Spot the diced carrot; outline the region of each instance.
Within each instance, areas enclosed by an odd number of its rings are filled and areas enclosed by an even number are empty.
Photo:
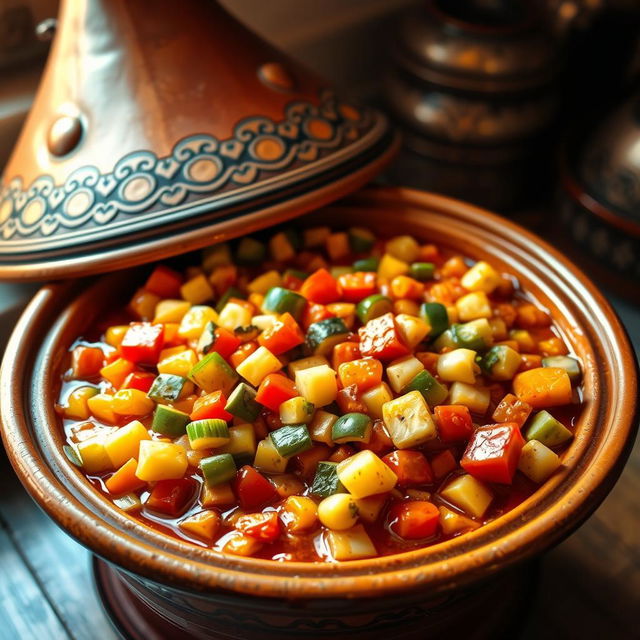
[[[329,461],[334,462],[340,462],[354,455],[356,451],[351,447],[347,445],[342,445],[337,448],[329,458]]]
[[[190,417],[192,421],[207,419],[221,419],[227,421],[231,420],[233,416],[225,410],[227,399],[221,391],[215,391],[204,396],[199,397],[195,402]]]
[[[555,367],[541,367],[518,373],[513,380],[513,388],[516,396],[536,409],[557,406],[572,403],[572,391],[570,378],[564,369]]]
[[[551,324],[551,317],[533,304],[529,303],[525,303],[517,307],[516,312],[517,312],[516,325],[524,329],[547,327]]]
[[[302,314],[302,321],[301,319],[302,326],[305,331],[309,330],[310,325],[316,322],[336,316],[328,310],[327,307],[321,304],[309,303],[306,306]]]
[[[275,324],[262,332],[258,337],[259,344],[267,348],[272,353],[276,355],[281,354],[303,343],[304,341],[304,335],[300,327],[290,313],[283,313]]]
[[[209,276],[209,283],[211,284],[218,296],[222,296],[228,289],[236,284],[238,276],[238,271],[236,265],[221,265],[214,268],[214,269]]]
[[[430,460],[431,468],[435,478],[439,480],[455,469],[456,469],[458,465],[456,459],[450,449],[447,449],[437,454]]]
[[[145,486],[147,483],[136,476],[135,472],[138,464],[135,458],[131,458],[123,465],[109,478],[105,481],[105,485],[109,492],[114,495],[122,494],[134,491]]]
[[[382,360],[393,360],[409,353],[409,350],[401,340],[395,324],[393,313],[388,313],[371,320],[364,326],[359,329],[360,342],[360,350],[363,356],[372,356]]]
[[[568,355],[568,349],[561,339],[557,337],[552,337],[548,339],[539,341],[537,346],[540,354],[544,357],[563,355]]]
[[[494,315],[503,319],[508,329],[514,325],[517,317],[517,312],[515,308],[512,304],[508,303],[498,303],[494,308]]]
[[[235,368],[236,368],[254,352],[258,349],[258,343],[255,341],[250,341],[239,346],[230,356],[229,359],[230,364]]]
[[[351,385],[339,390],[336,397],[336,402],[342,413],[351,413],[355,412],[360,413],[367,413],[367,406],[359,399],[358,392],[356,385]]]
[[[535,354],[521,354],[521,364],[518,370],[519,372],[526,371],[537,368],[541,367],[542,363],[542,356]]]
[[[413,486],[433,483],[434,476],[431,468],[424,454],[418,451],[405,449],[393,451],[382,458],[383,462],[392,469],[398,478],[397,482],[399,486]]]
[[[416,352],[415,357],[424,365],[425,369],[431,373],[432,375],[436,375],[437,371],[437,363],[440,355],[432,352]]]
[[[351,341],[344,341],[346,342],[339,343],[333,347],[332,356],[332,368],[337,371],[343,363],[350,362],[361,358],[359,343]]]
[[[362,358],[348,362],[344,362],[338,366],[338,376],[342,386],[347,387],[351,385],[355,385],[360,393],[370,388],[379,384],[382,380],[383,370],[382,363],[378,360],[374,358]]]
[[[274,542],[280,535],[280,528],[278,512],[273,511],[242,515],[236,520],[235,527],[249,537],[265,542]]]
[[[462,277],[467,272],[469,268],[466,264],[462,256],[457,255],[448,259],[442,266],[440,270],[440,273],[443,278]]]
[[[368,449],[372,451],[380,457],[391,451],[394,447],[393,442],[390,437],[382,420],[376,420],[373,425],[371,437],[368,443],[357,443],[360,450]]]
[[[521,428],[528,418],[532,410],[531,405],[512,394],[506,394],[500,402],[493,413],[492,417],[497,423],[508,422],[517,423]]]
[[[470,412],[467,406],[460,405],[439,405],[434,408],[434,413],[437,423],[439,436],[444,441],[451,441],[468,440],[473,432],[473,424]]]
[[[391,292],[393,297],[397,299],[402,299],[421,300],[424,292],[424,285],[420,282],[410,277],[403,275],[397,275],[391,282]]]
[[[77,379],[85,379],[97,376],[104,365],[105,356],[101,348],[96,347],[76,346],[72,353],[72,376]]]
[[[438,265],[442,263],[442,257],[437,246],[433,244],[427,244],[420,247],[418,256],[417,260],[421,262],[430,262]]]
[[[339,275],[338,282],[342,292],[342,296],[345,301],[357,303],[370,295],[376,293],[377,287],[377,275],[373,272],[356,272]]]
[[[431,503],[426,501],[413,500],[405,502],[398,502],[391,507],[389,511],[389,527],[400,537],[406,539],[421,539],[430,537],[434,535],[438,529],[439,523],[439,511],[437,507]]]

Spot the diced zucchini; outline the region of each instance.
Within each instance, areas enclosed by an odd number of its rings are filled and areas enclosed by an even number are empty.
[[[470,291],[482,291],[488,294],[492,293],[501,283],[501,276],[491,265],[484,261],[479,261],[468,270],[461,278],[461,283],[464,288]]]
[[[329,363],[326,357],[318,355],[295,360],[289,363],[288,368],[288,373],[291,378],[294,378],[297,371],[314,367],[324,365],[329,366]]]
[[[219,506],[231,505],[235,503],[236,499],[231,486],[227,483],[223,483],[213,486],[209,486],[205,483],[203,483],[199,500],[202,507],[209,508]]]
[[[150,440],[149,434],[146,428],[141,422],[135,420],[107,435],[104,441],[105,450],[111,461],[113,468],[119,468],[131,458],[137,459],[142,442]]]
[[[329,530],[327,533],[327,542],[331,556],[334,560],[339,561],[356,560],[376,556],[377,554],[376,548],[362,525],[356,525],[345,531],[339,531]]]
[[[354,498],[359,499],[373,495],[388,492],[396,486],[397,476],[376,454],[369,450],[363,450],[337,464],[337,476],[346,489]]]
[[[495,345],[484,356],[480,362],[480,366],[483,371],[493,379],[503,381],[511,380],[517,372],[522,362],[520,354],[509,346],[505,345]]]
[[[389,386],[383,382],[369,389],[361,394],[360,398],[367,408],[368,413],[375,418],[381,419],[383,415],[382,406],[394,398]]]
[[[308,424],[311,420],[315,410],[314,405],[301,396],[290,399],[282,403],[279,408],[280,419],[282,423],[286,425],[299,424]]]
[[[582,374],[580,364],[576,359],[569,356],[550,356],[542,359],[542,367],[555,367],[564,369],[567,373],[573,384],[580,380]]]
[[[441,492],[441,496],[454,505],[466,513],[474,517],[482,517],[489,505],[493,499],[493,495],[489,488],[481,482],[469,474],[459,476],[449,483]]]
[[[248,422],[252,422],[257,418],[261,411],[261,405],[255,399],[256,391],[245,383],[241,382],[236,387],[229,397],[225,406],[225,410],[235,416]]]
[[[337,474],[337,462],[322,461],[318,463],[311,489],[311,493],[320,497],[325,498],[331,495],[345,491],[344,487],[340,481]]]
[[[573,437],[571,431],[555,418],[547,410],[542,410],[535,415],[530,422],[525,432],[525,436],[526,440],[537,440],[548,447],[553,447],[562,444]]]
[[[365,324],[371,320],[387,313],[393,311],[393,303],[390,298],[381,294],[374,294],[365,298],[358,303],[356,309],[356,313],[361,322]]]
[[[180,376],[168,374],[160,374],[155,379],[147,395],[151,398],[157,401],[174,402],[192,393],[193,389],[193,384],[187,378]]]
[[[396,326],[402,342],[412,349],[425,339],[430,332],[430,328],[426,321],[416,316],[403,313],[399,313],[395,318]]]
[[[306,339],[306,343],[311,350],[316,355],[328,355],[336,344],[346,341],[349,334],[349,330],[342,319],[333,317],[311,324],[307,332]]]
[[[356,272],[377,272],[379,264],[379,259],[374,257],[362,258],[364,259],[356,260],[353,264],[353,270]]]
[[[451,334],[453,341],[458,347],[470,349],[476,351],[480,351],[490,347],[493,341],[493,337],[490,324],[485,317],[462,324],[453,324],[451,327]]]
[[[459,320],[463,322],[471,321],[481,318],[490,318],[492,314],[491,304],[486,294],[482,291],[477,291],[465,295],[459,298],[455,303]]]
[[[123,511],[127,513],[131,513],[139,511],[143,507],[140,498],[134,493],[129,493],[113,499],[114,504]]]
[[[266,293],[262,308],[265,311],[280,314],[288,312],[298,321],[306,305],[306,299],[301,295],[297,293],[281,287],[274,287]]]
[[[355,501],[353,497],[347,493],[336,493],[323,499],[318,506],[318,517],[321,523],[330,530],[345,530],[351,528],[357,522],[358,516],[358,509]]]
[[[229,441],[223,446],[218,449],[216,453],[229,453],[233,456],[238,468],[246,464],[252,464],[254,460],[256,451],[256,446],[255,431],[252,424],[242,424],[228,428]]]
[[[434,302],[429,302],[427,303],[423,303],[420,308],[420,315],[427,323],[430,327],[429,336],[430,340],[436,338],[449,328],[449,320],[446,307],[440,303]]]
[[[230,439],[227,423],[223,420],[219,419],[204,419],[191,422],[186,426],[186,430],[191,448],[196,451],[204,449],[216,448],[226,445]]]
[[[152,431],[172,437],[176,437],[186,433],[186,427],[190,420],[189,415],[174,408],[163,405],[157,405],[154,415],[152,425]]]
[[[337,387],[336,372],[327,365],[321,365],[295,371],[295,384],[298,392],[309,402],[318,407],[326,406],[335,400],[337,396]]]
[[[481,372],[475,361],[477,355],[475,351],[464,348],[459,348],[443,354],[438,358],[437,369],[438,374],[442,380],[453,382],[459,381],[469,384],[475,384],[476,374]]]
[[[280,455],[269,436],[263,440],[259,442],[257,448],[253,466],[262,471],[269,473],[285,473],[289,458]]]
[[[353,227],[348,230],[349,243],[352,250],[357,253],[362,253],[370,250],[374,246],[376,239],[374,234],[367,229],[359,227]]]
[[[549,478],[561,464],[559,456],[553,451],[537,440],[529,440],[522,449],[518,465],[519,470],[534,482],[540,484]]]
[[[415,262],[410,265],[410,270],[409,275],[413,278],[419,281],[427,281],[432,279],[434,275],[435,270],[435,266],[433,263],[421,262]]]
[[[197,305],[190,308],[181,320],[178,331],[178,335],[185,340],[189,341],[198,339],[202,333],[206,325],[211,322],[216,323],[219,316],[212,307],[204,305]]]
[[[332,433],[332,428],[338,417],[334,414],[321,410],[317,410],[314,415],[313,418],[308,427],[311,438],[314,441],[321,442],[330,446],[333,446]]]
[[[233,456],[228,453],[214,455],[201,460],[199,467],[202,472],[205,482],[209,486],[216,486],[227,482],[231,480],[235,477],[237,470]]]
[[[140,444],[138,462],[135,474],[139,479],[149,482],[170,479],[178,479],[183,477],[188,467],[188,462],[185,448],[177,444],[150,440],[143,440]]]
[[[197,345],[197,352],[202,355],[205,355],[209,353],[215,344],[217,338],[215,332],[217,325],[213,322],[208,322],[204,327],[199,337]]]
[[[313,445],[308,429],[306,425],[294,425],[292,426],[285,426],[271,432],[269,436],[276,450],[280,456],[288,458],[310,449]]]
[[[207,393],[220,390],[227,396],[238,379],[238,375],[221,356],[216,352],[212,352],[203,357],[191,370],[187,377]]]
[[[258,264],[264,260],[266,253],[266,246],[261,242],[249,236],[245,236],[241,240],[237,247],[236,256],[238,262],[242,264]]]
[[[489,406],[490,400],[490,393],[488,389],[483,389],[458,381],[452,384],[449,391],[449,403],[467,406],[473,412],[481,415],[485,414]]]
[[[222,327],[230,331],[234,331],[238,327],[246,327],[251,325],[252,315],[251,311],[245,306],[233,301],[231,301],[226,303],[219,315],[217,323]]]
[[[402,391],[403,395],[413,391],[417,391],[421,393],[428,405],[432,408],[441,403],[445,400],[449,392],[446,386],[442,384],[427,371],[423,370],[416,375]]]
[[[372,422],[368,415],[361,413],[354,412],[345,414],[339,417],[332,427],[332,440],[339,444],[350,442],[361,442],[368,443],[371,437],[372,429]]]
[[[237,367],[237,373],[247,380],[253,387],[258,387],[264,378],[271,373],[275,373],[282,368],[282,364],[279,359],[264,346],[260,346],[256,351],[251,354],[241,363]]]
[[[409,355],[391,362],[388,366],[386,372],[389,383],[391,387],[396,393],[400,393],[420,372],[424,370],[424,365],[414,355]]]
[[[412,391],[383,404],[383,419],[394,445],[400,449],[413,448],[437,437],[437,431],[435,423],[422,394],[418,391]]]

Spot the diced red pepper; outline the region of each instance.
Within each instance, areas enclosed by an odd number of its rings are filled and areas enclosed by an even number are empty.
[[[312,302],[322,304],[327,304],[339,301],[341,297],[341,291],[337,281],[326,269],[323,268],[316,271],[307,278],[303,283],[300,289],[299,293]]]
[[[235,528],[248,536],[264,542],[274,542],[280,535],[280,527],[278,515],[276,511],[269,511],[267,512],[257,513],[241,516],[235,523]]]
[[[209,352],[217,352],[226,360],[237,350],[241,343],[241,340],[228,330],[222,327],[217,327],[214,331],[214,341]]]
[[[254,509],[275,501],[279,495],[274,485],[267,480],[264,476],[251,466],[245,464],[237,473],[235,484],[235,493],[243,509]]]
[[[395,323],[393,313],[390,312],[379,317],[372,319],[364,326],[359,329],[360,343],[360,351],[363,356],[372,356],[382,360],[392,360],[408,354],[410,351],[400,338]]]
[[[507,484],[511,484],[519,459],[524,442],[519,426],[515,423],[501,423],[478,428],[474,433],[467,446],[460,463],[465,470],[479,480]]]
[[[72,376],[77,379],[87,379],[98,375],[105,362],[105,355],[101,348],[95,347],[78,346],[73,349],[72,356]]]
[[[279,320],[271,327],[263,331],[258,337],[259,344],[266,347],[271,352],[276,355],[283,353],[303,343],[305,339],[304,334],[296,321],[290,313],[286,312],[280,316]]]
[[[142,372],[133,372],[128,375],[120,388],[123,389],[136,389],[147,393],[150,389],[156,377],[154,374]]]
[[[298,395],[294,381],[281,374],[272,373],[265,377],[258,389],[256,396],[256,401],[275,412],[277,411],[282,403]]]
[[[342,297],[344,301],[356,303],[369,296],[377,292],[377,274],[373,272],[357,272],[339,275],[338,284],[342,291]]]
[[[181,274],[163,265],[158,265],[151,274],[144,285],[144,289],[153,293],[163,298],[180,298],[180,288],[183,282]]]
[[[119,348],[122,357],[132,362],[147,364],[156,364],[164,344],[164,328],[162,324],[152,324],[147,322],[131,323],[125,334]]]
[[[394,448],[393,442],[387,432],[383,422],[380,420],[375,420],[373,425],[371,437],[369,443],[357,443],[360,450],[368,449],[372,451],[380,457],[384,455]]]
[[[294,291],[299,291],[304,281],[304,280],[296,276],[291,270],[287,270],[283,275],[282,282],[282,287]]]
[[[206,419],[221,419],[227,421],[233,420],[233,416],[224,409],[228,400],[221,391],[215,391],[204,396],[197,398],[194,404],[190,417],[192,421]]]
[[[359,359],[361,356],[359,343],[351,341],[344,341],[346,342],[339,343],[333,347],[332,356],[332,367],[336,372],[341,364]]]
[[[336,402],[342,413],[350,413],[354,412],[363,413],[367,413],[368,410],[366,406],[360,399],[358,395],[358,390],[355,384],[339,390],[336,397]]]
[[[434,413],[438,428],[440,439],[447,442],[452,441],[468,440],[472,435],[474,430],[471,415],[468,407],[461,405],[439,405],[434,408]]]
[[[307,331],[312,324],[328,318],[335,317],[335,314],[329,311],[326,306],[314,303],[308,303],[303,311],[301,323],[304,330]]]
[[[171,516],[178,516],[184,511],[194,495],[197,485],[196,481],[191,478],[184,478],[180,479],[161,480],[156,483],[144,505],[151,510]]]
[[[434,477],[430,465],[426,458],[420,451],[406,450],[397,450],[384,456],[382,459],[394,472],[398,478],[398,485],[403,486],[413,486],[433,483]]]
[[[390,529],[399,536],[404,539],[421,539],[433,536],[437,531],[439,524],[439,510],[435,505],[429,502],[417,500],[413,501],[399,502],[390,507],[388,520]]]

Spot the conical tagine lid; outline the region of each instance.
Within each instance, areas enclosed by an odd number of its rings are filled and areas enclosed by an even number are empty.
[[[0,183],[0,279],[64,278],[122,268],[194,249],[226,237],[239,236],[302,213],[356,189],[377,174],[398,144],[385,117],[377,111],[347,104],[317,78],[249,31],[212,0],[65,0],[48,63],[32,109]]]

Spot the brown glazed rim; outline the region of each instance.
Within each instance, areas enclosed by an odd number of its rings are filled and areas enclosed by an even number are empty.
[[[520,227],[486,211],[449,198],[402,188],[366,189],[343,203],[309,215],[304,223],[357,224],[375,228],[415,234],[423,239],[451,246],[472,257],[488,259],[518,275],[526,290],[551,312],[561,332],[584,364],[585,404],[572,443],[563,456],[564,467],[547,481],[533,496],[507,514],[473,532],[435,546],[386,557],[343,563],[285,563],[231,556],[178,541],[139,522],[116,509],[108,499],[93,489],[61,452],[62,436],[53,409],[65,353],[81,326],[86,326],[100,310],[89,305],[89,301],[105,307],[117,281],[132,280],[131,275],[114,274],[101,278],[87,289],[83,282],[52,284],[40,290],[19,320],[7,348],[0,380],[0,403],[4,440],[11,462],[29,493],[63,529],[97,554],[128,571],[159,582],[193,590],[221,589],[257,596],[293,598],[317,598],[370,596],[421,588],[431,594],[476,581],[552,546],[570,533],[595,510],[618,478],[632,445],[637,425],[637,365],[626,332],[606,300],[585,276],[553,248]]]

